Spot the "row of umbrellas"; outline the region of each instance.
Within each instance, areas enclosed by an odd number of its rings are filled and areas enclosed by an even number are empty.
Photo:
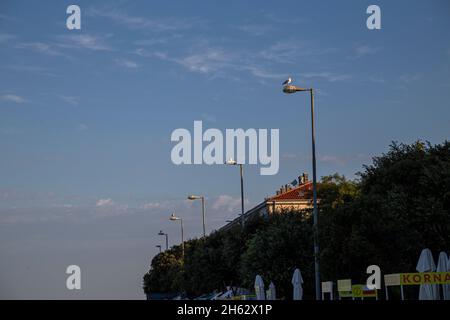
[[[275,286],[272,281],[266,294],[264,282],[261,276],[257,275],[255,279],[255,284],[254,284],[256,296],[256,300],[276,300],[276,290]],[[300,270],[297,268],[294,272],[291,282],[293,286],[293,300],[302,300],[303,296],[303,290],[302,286],[303,280]]]
[[[416,267],[417,271],[422,273],[427,272],[450,272],[450,260],[445,252],[440,252],[437,264],[435,264],[431,250],[427,248],[422,250],[419,260]],[[438,300],[442,298],[444,300],[450,300],[450,284],[444,284],[440,285],[434,284],[421,284],[419,291],[419,300]],[[257,275],[254,284],[257,300],[276,300],[276,290],[275,285],[271,282],[268,289],[266,298],[266,293],[263,278],[259,275]],[[303,280],[300,270],[297,268],[294,272],[291,282],[293,286],[293,300],[302,300],[303,296],[303,290],[302,286]]]
[[[427,248],[422,250],[416,269],[419,272],[446,272],[450,271],[450,260],[445,252],[440,252],[437,265],[435,264],[432,253],[430,249]],[[439,300],[441,297],[440,292],[442,292],[442,300],[450,300],[450,285],[448,284],[438,285],[424,284],[420,285],[419,296],[419,300]]]

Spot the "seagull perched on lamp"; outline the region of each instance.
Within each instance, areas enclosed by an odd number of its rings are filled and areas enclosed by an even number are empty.
[[[281,84],[283,85],[288,85],[292,82],[292,78],[290,77]]]

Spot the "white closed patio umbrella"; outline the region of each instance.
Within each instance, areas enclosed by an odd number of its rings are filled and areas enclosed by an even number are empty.
[[[435,272],[436,268],[432,254],[430,250],[427,248],[422,250],[416,269],[417,271],[422,273],[425,272]],[[437,300],[439,295],[438,286],[429,284],[421,284],[419,294],[419,300]]]
[[[301,273],[299,269],[297,267],[294,272],[291,283],[292,283],[293,287],[293,300],[302,300],[303,296],[303,290],[302,285],[303,281]]]
[[[268,295],[266,298],[268,299],[266,300],[276,300],[276,290],[275,286],[273,282],[271,282],[269,286]]]
[[[449,260],[446,253],[444,252],[440,252],[437,265],[436,272],[446,272],[450,269],[448,264]],[[445,300],[450,300],[450,285],[448,284],[443,284],[442,287],[442,299]],[[439,290],[439,285],[438,288]]]
[[[447,272],[450,272],[450,253],[448,256],[449,258],[447,262]],[[450,285],[448,285],[449,286],[450,288]]]
[[[264,283],[262,277],[259,275],[257,275],[255,279],[255,284],[254,284],[256,296],[257,301],[258,300],[265,300],[265,296]]]

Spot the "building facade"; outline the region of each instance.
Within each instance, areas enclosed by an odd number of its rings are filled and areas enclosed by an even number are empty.
[[[291,183],[283,186],[278,190],[277,190],[275,195],[265,198],[264,201],[251,209],[245,212],[243,218],[241,215],[221,228],[220,231],[225,231],[242,224],[242,217],[244,222],[258,216],[261,217],[266,217],[272,214],[279,214],[284,212],[293,210],[298,211],[313,208],[313,182],[308,180],[308,175],[304,173]]]

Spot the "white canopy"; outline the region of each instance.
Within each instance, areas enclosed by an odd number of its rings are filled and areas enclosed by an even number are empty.
[[[416,268],[417,271],[422,273],[425,272],[435,272],[436,268],[433,257],[431,252],[428,248],[422,249],[422,251],[418,262]],[[420,287],[419,296],[419,300],[437,300],[439,296],[438,285],[422,284]]]
[[[259,275],[257,275],[255,279],[255,284],[254,284],[256,295],[256,299],[259,300],[265,300],[264,282],[263,281],[262,277]]]
[[[300,271],[297,267],[294,272],[291,283],[292,283],[293,287],[293,300],[302,300],[303,294],[303,289],[302,287],[303,279]]]
[[[269,286],[268,294],[266,298],[268,299],[266,300],[276,300],[276,290],[275,286],[273,282],[271,282]]]
[[[447,272],[450,268],[449,264],[449,260],[446,253],[444,252],[440,252],[436,270],[438,272]],[[450,285],[446,284],[445,284],[443,285],[442,286],[442,299],[445,300],[450,300]]]

